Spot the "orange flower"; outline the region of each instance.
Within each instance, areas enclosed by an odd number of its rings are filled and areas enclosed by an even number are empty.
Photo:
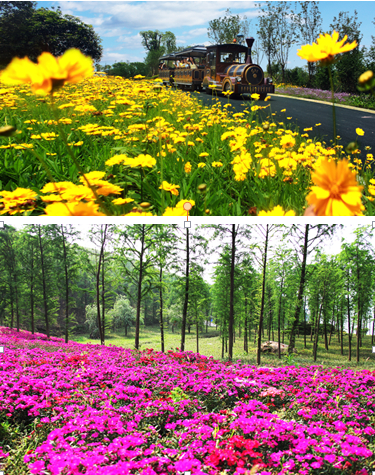
[[[320,162],[319,170],[312,174],[312,179],[315,185],[311,187],[311,192],[307,197],[308,204],[314,206],[314,212],[316,216],[362,216],[362,211],[364,207],[361,202],[361,191],[363,187],[358,185],[356,178],[356,173],[350,170],[349,165],[349,161],[343,160],[337,163],[325,159]]]
[[[61,57],[56,58],[48,52],[43,52],[38,58],[38,64],[33,63],[26,57],[22,59],[15,57],[2,74],[1,80],[5,84],[14,84],[31,83],[32,91],[37,94],[47,94],[52,92],[61,87],[66,83],[78,83],[83,79],[93,75],[94,70],[91,58],[85,56],[77,49],[70,49],[64,53]]]

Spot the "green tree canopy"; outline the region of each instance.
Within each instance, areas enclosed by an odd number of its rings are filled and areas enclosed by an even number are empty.
[[[78,18],[71,15],[63,15],[60,9],[52,10],[45,8],[36,9],[36,2],[0,2],[0,65],[5,66],[15,57],[23,57],[27,56],[34,62],[42,52],[47,51],[56,56],[62,55],[67,50],[71,48],[77,48],[84,54],[93,58],[96,62],[100,61],[102,54],[101,40],[91,25],[87,25]]]
[[[209,27],[207,33],[208,37],[213,44],[220,44],[231,43],[236,36],[241,33],[247,37],[250,23],[246,16],[235,15],[231,13],[230,9],[227,9],[224,17],[213,20],[209,22]]]

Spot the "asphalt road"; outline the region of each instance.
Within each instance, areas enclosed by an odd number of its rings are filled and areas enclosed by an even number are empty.
[[[314,102],[276,95],[270,95],[271,99],[266,102],[260,101],[257,104],[263,106],[270,104],[272,112],[277,114],[273,118],[276,123],[284,121],[286,124],[290,124],[290,128],[294,130],[293,126],[298,126],[300,133],[304,134],[303,129],[313,127],[313,130],[308,132],[310,138],[316,137],[319,141],[325,141],[328,147],[333,137],[332,105],[321,102]],[[361,153],[360,158],[363,159],[367,153],[375,154],[375,111],[366,111],[353,108],[347,108],[336,106],[336,132],[341,138],[340,144],[344,146],[357,139]],[[216,102],[216,97],[203,93],[198,94],[194,92],[193,95],[202,100],[205,105],[210,105]],[[241,98],[237,99],[231,97],[230,102],[238,112],[242,110],[249,104]],[[266,120],[270,112],[270,108],[256,112],[262,120]],[[355,130],[357,127],[362,129],[366,134],[361,137],[357,137]],[[228,102],[228,99],[219,95],[218,98],[224,104]],[[372,150],[369,152],[364,149],[365,146],[370,146]],[[314,125],[319,123],[321,124],[318,128]],[[286,108],[286,112],[280,111]],[[290,121],[286,117],[291,117]]]

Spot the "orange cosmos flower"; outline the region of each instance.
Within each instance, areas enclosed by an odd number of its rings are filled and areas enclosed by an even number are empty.
[[[325,159],[320,162],[320,168],[312,174],[312,179],[315,185],[311,187],[311,192],[307,197],[308,204],[314,206],[314,212],[316,216],[349,216],[362,215],[362,211],[364,207],[361,202],[361,191],[363,187],[358,185],[356,178],[356,173],[350,170],[349,165],[349,161],[343,160],[337,163]]]

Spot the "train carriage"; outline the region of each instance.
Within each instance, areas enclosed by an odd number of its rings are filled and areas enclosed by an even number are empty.
[[[253,38],[246,38],[247,46],[235,43],[206,46],[198,45],[160,58],[159,75],[164,84],[170,83],[193,90],[202,89],[209,94],[214,89],[219,92],[231,91],[235,95],[258,93],[263,101],[268,93],[274,93],[274,86],[271,78],[264,78],[263,70],[259,65],[252,63],[251,50],[254,40]]]

